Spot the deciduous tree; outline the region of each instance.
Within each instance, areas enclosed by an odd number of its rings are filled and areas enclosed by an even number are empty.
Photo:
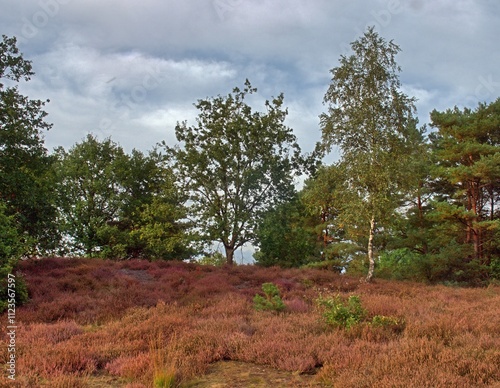
[[[200,100],[195,105],[199,112],[196,125],[189,127],[185,121],[176,126],[175,133],[180,146],[168,149],[174,161],[175,174],[182,181],[191,201],[190,213],[202,238],[208,242],[219,241],[224,245],[227,263],[232,264],[235,250],[255,238],[255,228],[262,213],[271,207],[289,198],[293,192],[293,177],[299,170],[300,149],[292,132],[284,123],[288,111],[283,108],[283,94],[265,103],[266,112],[253,112],[251,106],[246,103],[245,99],[256,91],[247,80],[243,90],[236,88],[228,95]]]
[[[322,139],[318,149],[329,151],[334,146],[339,146],[341,153],[340,167],[345,171],[346,180],[343,187],[346,193],[342,212],[339,216],[349,223],[355,223],[360,230],[367,230],[368,237],[367,250],[369,265],[367,281],[372,278],[375,264],[374,240],[377,227],[387,225],[408,186],[409,167],[408,158],[412,146],[411,141],[415,138],[416,126],[414,99],[407,96],[401,91],[401,85],[398,74],[400,70],[395,58],[400,49],[394,42],[387,42],[376,33],[373,28],[369,28],[362,37],[351,44],[353,55],[340,57],[340,66],[331,70],[332,80],[324,99],[329,111],[320,116]]]
[[[43,109],[45,102],[40,100],[34,100],[19,93],[18,84],[23,81],[28,82],[33,74],[31,62],[23,58],[16,45],[16,39],[4,35],[0,44],[0,199],[5,205],[5,213],[16,218],[16,224],[21,234],[26,234],[30,236],[32,243],[28,250],[33,252],[53,249],[58,240],[55,224],[56,211],[53,201],[51,183],[49,174],[52,158],[48,156],[47,151],[44,145],[43,132],[51,128],[51,124],[45,121],[47,114]]]
[[[113,221],[117,221],[122,204],[123,189],[120,183],[121,170],[124,166],[126,157],[122,147],[108,139],[100,142],[93,135],[88,135],[84,141],[75,145],[68,151],[60,147],[57,151],[59,162],[56,169],[58,179],[59,205],[62,212],[62,223],[65,234],[70,237],[70,249],[74,252],[81,252],[90,257],[98,255],[103,246],[102,241],[103,235],[109,234],[109,230],[105,230]]]
[[[254,253],[254,257],[258,265],[266,266],[299,267],[313,261],[319,260],[319,250],[317,244],[317,237],[313,230],[309,228],[306,208],[298,196],[290,201],[279,205],[269,210],[263,217],[256,230],[256,243],[258,250]]]
[[[111,258],[184,259],[190,256],[191,252],[186,232],[187,224],[181,220],[185,218],[184,197],[177,189],[173,173],[166,164],[165,156],[155,150],[146,155],[134,149],[130,155],[125,153],[121,146],[108,139],[101,141],[89,134],[84,141],[77,144],[68,151],[61,148],[57,151],[59,161],[56,167],[61,214],[62,228],[69,241],[68,247],[72,253]]]

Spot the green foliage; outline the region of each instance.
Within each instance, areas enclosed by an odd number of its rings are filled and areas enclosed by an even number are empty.
[[[288,112],[283,106],[283,94],[265,103],[266,113],[253,112],[251,108],[244,100],[257,91],[247,80],[244,89],[235,88],[232,94],[201,100],[195,105],[199,112],[196,126],[188,126],[186,122],[178,124],[175,130],[177,139],[183,145],[175,148],[166,147],[174,163],[175,175],[183,185],[183,190],[188,193],[191,204],[190,215],[196,222],[200,238],[208,244],[219,240],[224,246],[228,264],[232,264],[235,250],[246,243],[254,240],[259,218],[269,208],[287,200],[293,193],[293,176],[299,173],[300,149],[290,128],[283,125]]]
[[[348,298],[347,302],[343,302],[339,295],[335,297],[324,298],[322,297],[318,298],[317,302],[319,306],[323,308],[323,318],[327,324],[336,327],[349,329],[363,320],[367,314],[366,310],[362,307],[360,299],[358,296],[353,295]]]
[[[100,256],[103,246],[111,245],[104,239],[117,234],[109,228],[113,225],[117,228],[115,221],[119,215],[122,193],[119,176],[124,167],[126,157],[122,148],[108,138],[101,143],[93,135],[88,135],[84,141],[74,146],[67,152],[60,147],[57,151],[59,162],[56,167],[56,174],[58,179],[59,204],[62,211],[64,232],[71,238],[70,250],[74,252],[82,251],[88,257]]]
[[[338,328],[349,329],[363,322],[374,327],[386,328],[398,333],[404,330],[405,326],[405,319],[397,317],[378,315],[373,316],[371,320],[367,320],[368,311],[362,307],[361,302],[359,297],[354,295],[350,296],[347,301],[343,301],[339,295],[335,297],[324,298],[320,296],[317,301],[318,305],[323,309],[323,318],[328,325]]]
[[[425,266],[426,257],[423,255],[407,248],[398,248],[400,249],[386,250],[379,255],[377,268],[376,271],[377,276],[382,278],[400,280],[411,280],[426,281]]]
[[[14,217],[5,215],[6,206],[0,202],[0,313],[4,311],[7,305],[8,295],[7,291],[8,285],[8,274],[14,274],[15,265],[26,248],[26,244],[23,244],[21,237],[13,221]],[[16,274],[15,280],[16,300],[17,305],[24,303],[28,300],[28,293],[26,283],[21,275]]]
[[[320,166],[312,178],[306,180],[305,185],[300,195],[301,202],[310,216],[315,220],[314,224],[316,233],[323,241],[342,240],[343,231],[343,226],[337,222],[341,206],[342,200],[340,196],[343,192],[345,177],[339,165],[335,164],[329,166]]]
[[[97,228],[96,233],[96,241],[98,245],[95,246],[96,251],[95,255],[102,258],[113,259],[121,258],[122,259],[127,257],[127,249],[129,241],[129,234],[127,230],[123,230],[119,225],[111,223],[107,223]]]
[[[310,159],[305,161],[291,129],[284,125],[287,114],[282,94],[265,103],[265,112],[254,112],[246,100],[258,91],[246,80],[243,90],[236,88],[230,94],[198,101],[195,105],[199,112],[196,124],[179,123],[174,130],[180,146],[166,148],[168,157],[155,150],[145,154],[134,149],[130,155],[110,139],[99,141],[91,135],[67,151],[61,148],[49,156],[43,142],[43,132],[50,129],[43,106],[49,101],[32,100],[18,92],[20,86],[34,75],[31,62],[24,59],[16,46],[16,39],[2,36],[0,47],[0,295],[4,301],[6,276],[13,271],[21,254],[60,253],[110,258],[185,259],[195,255],[194,243],[222,242],[226,255],[216,254],[201,259],[201,263],[213,265],[232,264],[235,250],[250,241],[258,247],[254,257],[258,265],[291,267],[308,266],[370,276],[436,282],[454,285],[481,285],[500,280],[500,100],[479,104],[476,109],[459,108],[431,112],[433,131],[424,142],[425,127],[418,131],[413,99],[402,93],[395,57],[401,49],[391,41],[387,42],[371,28],[351,45],[353,55],[341,56],[339,66],[331,69],[332,79],[324,99],[328,111],[320,116],[322,139]],[[346,327],[356,323],[356,298],[343,305],[338,298],[322,304],[334,325]],[[295,192],[293,179],[308,164],[312,167],[315,159],[336,147],[342,152],[340,160],[330,166],[310,168],[313,174],[299,194]],[[255,296],[260,308],[278,311],[284,307],[276,287],[266,286],[265,296]],[[28,297],[22,277],[17,277],[19,303]],[[373,326],[390,324],[390,317],[374,317]]]
[[[138,221],[134,226],[130,233],[131,240],[135,241],[136,252],[135,257],[142,257],[154,259],[173,260],[181,260],[189,258],[194,254],[194,250],[190,248],[191,237],[186,229],[190,226],[187,222],[181,220],[186,216],[186,211],[182,203],[180,198],[176,192],[172,181],[166,181],[168,185],[171,185],[171,191],[166,190],[161,197],[154,198],[151,203],[143,205],[140,209]]]
[[[489,273],[491,274],[491,278],[496,280],[500,281],[500,257],[495,257],[491,259],[489,266]]]
[[[0,265],[4,266],[7,262],[13,258],[18,258],[23,253],[24,247],[21,241],[21,236],[15,225],[14,216],[8,216],[6,213],[6,205],[0,201]]]
[[[50,169],[53,159],[47,155],[43,139],[43,132],[50,129],[52,125],[45,122],[46,113],[43,109],[45,101],[30,99],[19,92],[18,85],[23,81],[27,82],[34,75],[30,61],[25,60],[16,45],[16,39],[4,35],[0,45],[0,181],[0,200],[4,203],[6,214],[15,216],[16,226],[21,234],[30,236],[29,252],[33,253],[49,251],[55,247],[59,240],[56,228],[56,210],[53,200],[53,191]],[[4,80],[13,86],[6,87]]]
[[[427,215],[433,222],[429,238],[429,252],[433,265],[442,268],[441,273],[434,273],[437,279],[461,283],[480,284],[486,281],[492,276],[491,261],[500,256],[500,220],[499,216],[500,174],[500,98],[489,104],[479,104],[475,110],[467,108],[461,110],[456,107],[442,112],[434,110],[431,114],[432,125],[438,129],[430,135],[435,164],[431,171],[435,182],[435,206]]]
[[[256,233],[256,243],[258,250],[254,255],[257,264],[267,267],[277,265],[283,267],[299,267],[313,260],[314,256],[319,260],[319,254],[316,244],[316,237],[314,231],[307,228],[307,214],[304,206],[300,201],[298,197],[293,200],[277,206],[266,213],[259,224]]]
[[[367,238],[367,253],[370,265],[367,280],[372,277],[374,268],[374,240],[377,229],[381,226],[386,228],[405,193],[409,190],[412,175],[411,164],[413,141],[422,136],[416,128],[414,99],[402,94],[398,73],[400,69],[394,58],[401,49],[392,42],[387,42],[376,33],[373,28],[369,28],[362,37],[351,44],[353,53],[350,57],[340,56],[340,66],[331,70],[332,80],[324,99],[329,111],[320,116],[322,139],[317,148],[322,152],[330,151],[334,145],[341,149],[341,158],[337,166],[344,179],[342,190],[338,193],[336,206],[338,210],[339,223],[344,225],[345,230],[355,232],[350,239],[356,241],[360,233],[364,233]]]
[[[312,268],[328,270],[335,271],[340,273],[344,270],[344,266],[342,262],[338,260],[322,260],[320,261],[314,261],[307,264],[302,267],[303,268]]]
[[[397,317],[391,316],[375,315],[372,319],[370,323],[373,327],[378,327],[388,329],[393,332],[397,333],[401,333],[406,327],[406,322],[404,318]]]
[[[286,306],[285,305],[281,298],[280,292],[277,286],[272,283],[265,283],[261,286],[265,296],[263,296],[256,294],[253,300],[254,304],[254,308],[258,311],[271,311],[280,312],[284,310]]]
[[[55,168],[58,184],[59,201],[63,223],[63,230],[70,238],[69,251],[78,254],[82,252],[88,257],[122,258],[129,257],[155,259],[183,259],[189,257],[191,253],[186,233],[187,224],[179,221],[187,216],[183,205],[184,199],[175,185],[175,179],[163,156],[155,151],[145,155],[134,149],[131,155],[127,155],[119,145],[108,139],[101,142],[89,134],[84,141],[76,145],[67,152],[61,148],[57,152],[59,161]]]
[[[396,277],[458,285],[482,285],[494,278],[492,263],[500,256],[500,222],[499,215],[500,141],[498,129],[500,124],[500,99],[489,104],[479,104],[476,109],[449,109],[443,112],[434,110],[431,114],[432,126],[438,129],[429,135],[430,144],[421,161],[420,180],[416,186],[414,201],[409,203],[409,210],[404,213],[406,218],[401,217],[395,229],[396,237],[391,243],[397,252],[402,246],[413,254],[411,261],[387,263],[381,273],[394,273]]]
[[[226,258],[222,253],[218,252],[213,252],[213,253],[206,256],[205,256],[198,261],[198,263],[202,265],[223,266],[226,262]]]
[[[378,315],[377,315],[372,318],[371,324],[375,326],[396,326],[403,325],[405,321],[406,320],[397,317]]]

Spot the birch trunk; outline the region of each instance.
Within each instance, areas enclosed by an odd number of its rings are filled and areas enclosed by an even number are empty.
[[[373,246],[373,242],[375,231],[375,216],[372,216],[370,224],[370,231],[368,243],[368,252],[369,268],[368,273],[366,278],[366,282],[370,282],[372,280],[374,271],[375,264],[374,257]]]

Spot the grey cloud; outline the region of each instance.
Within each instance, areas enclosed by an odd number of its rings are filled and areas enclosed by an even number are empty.
[[[129,149],[133,147],[149,148],[162,139],[172,142],[175,123],[184,120],[193,121],[197,113],[192,105],[198,99],[229,92],[248,78],[260,89],[255,108],[262,109],[261,100],[283,92],[290,113],[287,122],[295,131],[303,148],[310,151],[319,137],[318,116],[324,108],[321,101],[330,81],[329,69],[338,65],[339,55],[348,53],[349,43],[357,38],[368,25],[375,25],[382,36],[399,44],[403,51],[397,58],[403,69],[401,76],[406,91],[418,98],[419,116],[424,123],[430,110],[462,105],[473,106],[480,100],[491,100],[500,95],[500,54],[497,38],[500,34],[500,3],[495,0],[476,1],[472,0],[379,0],[375,1],[305,0],[146,0],[139,2],[132,0],[32,0],[22,1],[0,0],[2,33],[19,36],[21,49],[27,58],[33,60],[37,76],[22,88],[33,98],[52,99],[46,108],[55,127],[46,135],[49,146],[61,144],[66,147],[83,138],[88,130],[103,136],[111,136]]]

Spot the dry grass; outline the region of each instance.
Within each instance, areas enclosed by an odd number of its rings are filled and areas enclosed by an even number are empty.
[[[298,270],[264,269],[250,266],[227,268],[206,267],[182,263],[133,261],[119,262],[95,260],[44,259],[21,264],[21,268],[30,286],[31,302],[17,310],[17,380],[8,386],[28,387],[40,386],[55,387],[140,387],[189,385],[189,381],[200,381],[216,362],[227,360],[263,365],[282,371],[315,375],[307,381],[316,386],[358,387],[500,387],[500,288],[465,289],[378,280],[372,284],[360,284],[358,280],[319,270]],[[325,326],[315,302],[318,296],[339,295],[358,295],[370,318],[376,315],[392,316],[404,319],[406,325],[400,330],[363,323],[347,331]],[[264,282],[273,282],[279,287],[287,309],[284,313],[258,312],[253,309],[252,299]],[[4,372],[0,379],[0,387],[8,383]],[[109,385],[98,383],[104,379],[114,381]],[[5,365],[6,355],[3,351],[0,361]]]

